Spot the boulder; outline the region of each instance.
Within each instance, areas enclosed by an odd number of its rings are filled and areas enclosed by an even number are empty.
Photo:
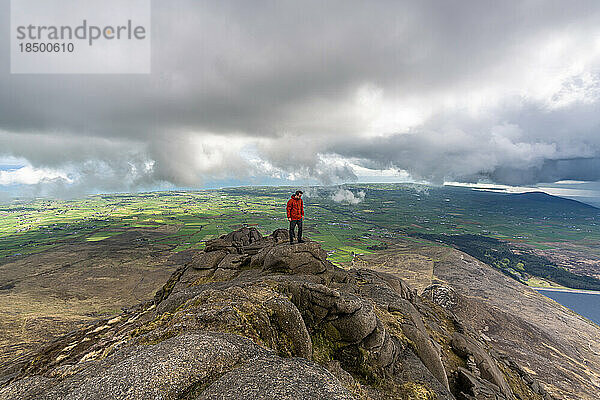
[[[414,324],[406,323],[402,325],[403,331],[413,344],[416,352],[419,358],[435,378],[449,391],[449,384],[445,369],[441,359],[440,353],[434,347],[427,333],[418,329]]]
[[[250,262],[250,256],[243,254],[227,254],[218,264],[218,268],[221,269],[238,270],[246,266],[249,266]]]
[[[211,281],[215,281],[219,282],[226,281],[230,280],[234,278],[238,275],[238,271],[236,269],[222,268],[217,268],[214,272],[209,278]]]
[[[410,301],[413,301],[416,295],[415,291],[408,286],[404,281],[390,274],[362,268],[360,269],[356,269],[350,270],[354,277],[354,278],[361,282],[369,288],[382,289],[390,289],[394,294]],[[388,297],[389,299],[396,296]],[[370,296],[374,296],[374,294],[370,294]]]
[[[226,250],[220,249],[215,251],[204,252],[193,256],[191,261],[189,265],[195,269],[215,269],[224,257],[230,253]]]
[[[262,236],[256,228],[252,227],[253,228],[243,228],[241,229],[222,236],[218,238],[207,241],[205,247],[205,252],[211,252],[217,250],[225,250],[230,253],[242,253],[241,248],[262,240]]]
[[[219,238],[210,240],[205,243],[205,252],[212,252],[220,250],[226,251],[224,252],[228,253],[239,253],[238,248],[233,245],[232,241],[226,240],[223,237]]]
[[[448,285],[438,284],[432,284],[424,289],[422,296],[426,297],[434,303],[439,305],[444,308],[449,310],[453,310],[457,306],[458,302],[458,297],[454,289]]]
[[[267,243],[265,246],[260,248],[256,253],[251,255],[250,267],[253,268],[262,268],[264,261],[265,257],[270,251],[273,247],[273,243]]]
[[[349,314],[339,314],[336,319],[331,321],[332,325],[339,331],[341,340],[352,343],[357,343],[361,341],[371,334],[375,329],[377,325],[377,318],[374,312],[372,304],[365,300],[361,300],[359,309]]]
[[[513,399],[512,392],[502,373],[497,366],[495,362],[491,357],[482,347],[479,343],[463,334],[456,332],[452,335],[451,345],[455,352],[460,356],[466,359],[471,355],[475,361],[481,377],[497,386],[505,397],[508,399]]]
[[[362,346],[371,354],[377,365],[377,367],[383,368],[387,367],[395,360],[396,354],[396,347],[389,332],[385,328],[384,324],[378,318],[376,327],[371,334],[368,335],[362,342]]]
[[[263,270],[271,272],[284,272],[292,274],[319,274],[327,271],[326,260],[327,255],[317,242],[305,242],[291,245],[287,244],[280,244],[272,247],[265,255],[263,261]]]
[[[178,398],[194,387],[208,384],[226,372],[259,356],[268,357],[271,353],[246,338],[236,335],[224,333],[203,333],[201,334],[184,334],[163,341],[155,345],[144,345],[130,346],[118,351],[99,361],[90,361],[84,369],[51,385],[38,379],[38,386],[35,391],[23,392],[23,382],[15,382],[0,391],[0,398],[7,400],[30,400],[42,398],[46,400],[64,399],[75,400],[119,400],[172,399]]]
[[[504,393],[495,385],[487,381],[483,381],[471,372],[463,367],[459,367],[457,372],[456,379],[460,392],[460,398],[471,400],[506,400],[508,399]]]
[[[289,231],[286,229],[275,229],[270,236],[272,237],[275,243],[280,243],[289,242]]]
[[[195,399],[200,400],[218,399],[225,400],[249,400],[262,399],[285,400],[314,399],[349,400],[357,398],[348,391],[332,373],[312,362],[301,358],[291,358],[285,359],[272,357],[259,359],[254,361],[223,375],[209,386]]]
[[[220,237],[228,242],[237,247],[246,246],[252,243],[260,241],[262,238],[262,236],[256,228],[253,227],[249,228],[242,228],[236,231],[230,233]]]
[[[299,310],[286,298],[277,297],[267,300],[264,305],[267,309],[271,310],[272,314],[270,318],[272,323],[276,328],[280,332],[286,337],[289,342],[291,349],[291,354],[297,356],[312,359],[312,342]],[[277,346],[281,348],[284,346]]]

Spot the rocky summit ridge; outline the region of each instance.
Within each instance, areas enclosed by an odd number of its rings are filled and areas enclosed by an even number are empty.
[[[512,359],[481,341],[473,329],[453,312],[452,290],[440,284],[432,285],[420,296],[403,281],[392,275],[367,269],[342,269],[327,261],[325,251],[314,241],[289,245],[287,230],[281,229],[264,238],[255,228],[244,228],[206,243],[205,251],[186,251],[185,265],[177,270],[151,300],[138,305],[111,319],[102,320],[55,340],[36,353],[10,365],[0,373],[0,398],[7,399],[404,399],[552,399],[542,386]]]

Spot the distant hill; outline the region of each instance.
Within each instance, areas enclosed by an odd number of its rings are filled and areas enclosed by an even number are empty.
[[[600,209],[592,205],[575,200],[552,195],[544,192],[538,191],[532,191],[534,192],[529,192],[514,194],[507,195],[516,201],[547,202],[556,205],[575,207],[597,211],[599,211]]]

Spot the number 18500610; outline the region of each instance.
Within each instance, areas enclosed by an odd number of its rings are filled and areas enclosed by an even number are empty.
[[[74,51],[74,43],[47,43],[43,42],[39,43],[35,42],[31,43],[29,42],[27,43],[19,43],[19,47],[21,52],[34,53],[42,52],[51,53],[62,53],[66,52],[70,53]]]

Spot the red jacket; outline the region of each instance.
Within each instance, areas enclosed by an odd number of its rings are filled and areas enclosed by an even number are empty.
[[[290,218],[292,220],[298,220],[302,219],[304,215],[303,204],[302,199],[297,199],[293,196],[287,203],[287,218]]]

